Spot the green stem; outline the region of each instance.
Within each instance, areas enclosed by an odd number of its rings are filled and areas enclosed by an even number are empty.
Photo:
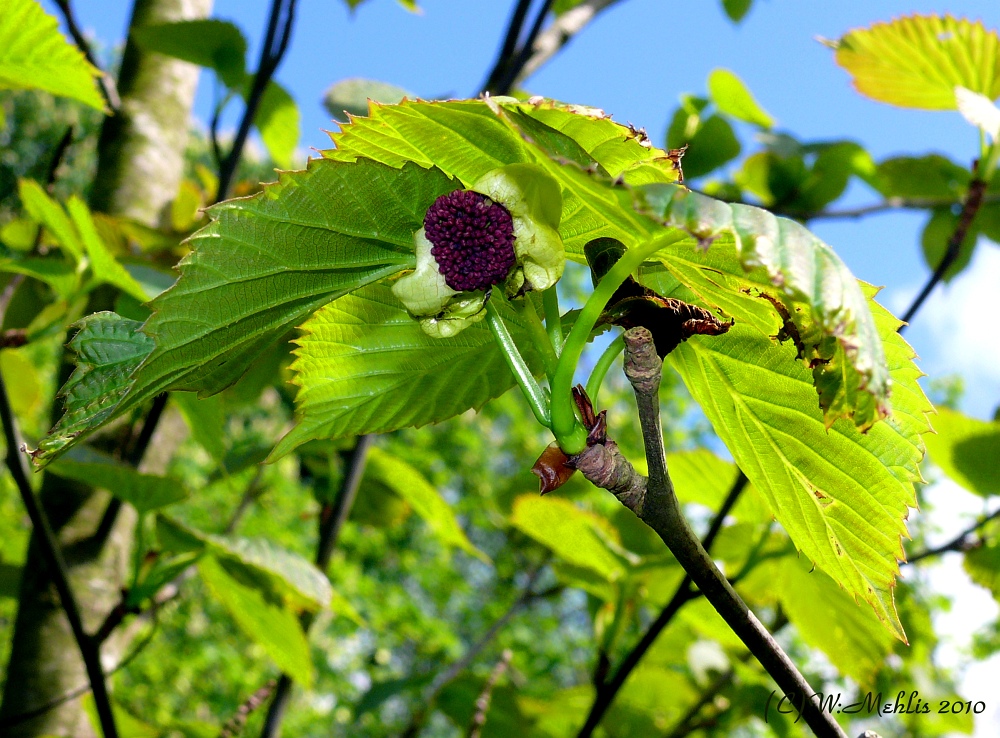
[[[548,402],[543,391],[534,378],[491,300],[486,302],[487,315],[486,319],[494,338],[501,350],[507,363],[532,411],[539,423],[546,427],[551,427]]]
[[[554,374],[557,366],[558,360],[554,346],[550,339],[550,335],[542,324],[537,312],[530,299],[524,299],[524,314],[534,338],[534,343],[538,348],[542,358],[546,374],[550,381]]]
[[[542,292],[546,329],[551,343],[557,356],[561,354],[564,338],[562,328],[560,309],[556,284]]]
[[[619,354],[623,352],[625,345],[623,336],[620,335],[610,343],[597,362],[588,381],[586,388],[587,394],[592,402],[596,403],[597,397],[605,377],[608,371]]]
[[[646,259],[660,249],[662,236],[640,246],[628,249],[618,262],[607,272],[583,307],[566,339],[552,383],[552,430],[563,451],[570,456],[582,452],[586,446],[586,431],[576,417],[575,406],[572,396],[572,387],[575,371],[583,351],[596,324],[613,294],[632,272],[636,270]],[[674,238],[671,233],[665,237]]]

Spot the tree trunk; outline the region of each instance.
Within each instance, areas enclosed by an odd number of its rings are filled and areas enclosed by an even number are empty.
[[[177,192],[183,172],[190,117],[199,69],[192,65],[139,49],[130,38],[125,48],[118,86],[123,106],[118,114],[105,120],[99,146],[99,163],[92,204],[95,209],[157,228]],[[129,569],[136,513],[126,504],[116,516],[105,516],[110,495],[103,491],[93,491],[46,474],[40,499],[57,533],[70,569],[70,581],[79,602],[87,632],[94,632],[118,600]],[[0,724],[22,713],[29,712],[87,684],[83,663],[33,535],[26,561],[0,713]],[[85,738],[96,735],[78,697],[3,731],[12,738],[54,735]],[[211,0],[136,0],[129,29],[149,24],[206,17],[211,9]],[[127,639],[119,633],[103,644],[102,657],[105,669],[113,668],[120,658]],[[177,425],[167,422],[160,429],[150,448],[160,451],[176,446],[162,436],[177,436]],[[166,457],[145,462],[145,469],[163,471]]]

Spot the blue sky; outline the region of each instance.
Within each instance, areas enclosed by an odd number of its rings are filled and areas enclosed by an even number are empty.
[[[664,0],[620,0],[525,84],[535,94],[602,108],[619,120],[646,128],[655,143],[662,145],[666,126],[681,92],[704,93],[708,73],[719,66],[731,69],[744,80],[781,128],[805,140],[853,139],[868,148],[877,160],[892,155],[938,152],[967,165],[977,153],[977,134],[957,113],[904,110],[867,100],[853,91],[846,73],[834,64],[832,52],[815,40],[817,36],[836,38],[852,28],[915,12],[943,12],[983,20],[989,28],[1000,26],[1000,6],[994,0],[928,1],[804,2],[800,0],[757,0],[748,17],[737,27],[725,17],[717,0],[681,3]],[[370,0],[351,14],[341,0],[301,0],[290,51],[276,77],[296,98],[302,112],[303,148],[329,146],[324,129],[334,127],[320,102],[325,89],[339,79],[365,77],[392,83],[425,97],[474,96],[492,63],[512,4],[509,0],[421,0],[422,15],[410,14],[392,0]],[[983,240],[969,271],[935,294],[906,335],[921,356],[921,365],[931,377],[961,371],[967,382],[964,410],[987,418],[1000,401],[1000,267],[1000,248]],[[874,216],[860,221],[817,222],[813,229],[836,249],[859,278],[886,288],[881,300],[900,313],[928,276],[918,245],[925,214],[905,212]],[[955,646],[996,609],[991,599],[969,585],[956,560],[940,568],[934,583],[953,589],[961,599],[943,629],[954,634]],[[78,0],[74,3],[81,25],[106,44],[118,44],[124,35],[130,3],[123,0]],[[216,0],[214,16],[235,21],[251,40],[250,58],[255,60],[269,4],[263,0]],[[959,529],[958,513],[978,510],[969,496],[952,489],[956,503],[936,506],[945,530]],[[970,675],[968,699],[986,699],[985,685],[1000,669],[995,661]],[[206,75],[198,95],[196,117],[205,122],[212,108],[211,86]],[[847,206],[874,202],[877,196],[861,184],[848,191]],[[990,727],[981,722],[979,735],[997,735],[995,714]],[[752,131],[740,130],[746,146]],[[43,0],[55,15],[52,0]]]

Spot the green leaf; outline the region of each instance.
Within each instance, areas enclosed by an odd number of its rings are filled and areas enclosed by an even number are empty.
[[[944,407],[937,407],[937,416],[933,422],[936,433],[927,436],[925,440],[931,460],[951,479],[964,488],[984,497],[1000,493],[1000,470],[996,464],[1000,456],[1000,421],[987,422],[972,418]]]
[[[280,669],[307,688],[311,686],[314,674],[308,643],[294,611],[268,596],[258,588],[248,585],[226,568],[225,563],[210,556],[202,558],[198,565],[200,575],[212,593],[223,605],[237,624],[252,640],[260,645]]]
[[[104,111],[105,105],[96,83],[100,71],[87,62],[82,53],[59,33],[57,20],[44,12],[36,0],[5,0],[3,12],[0,16],[0,89],[40,89],[53,94],[78,100],[98,110]]]
[[[31,277],[47,284],[51,287],[58,297],[64,300],[70,300],[78,294],[80,285],[79,274],[71,263],[65,259],[58,256],[41,257],[0,258],[0,272],[20,274]]]
[[[721,112],[766,130],[772,128],[776,121],[759,104],[750,91],[739,77],[729,70],[720,68],[712,71],[708,79],[708,91],[717,108]]]
[[[1000,600],[1000,545],[994,541],[976,547],[966,552],[964,556],[963,566],[973,582],[989,590],[995,599]]]
[[[616,581],[626,573],[624,560],[610,548],[608,543],[609,529],[605,521],[592,513],[585,512],[566,500],[554,497],[543,497],[536,495],[521,495],[515,501],[510,521],[511,525],[549,549],[556,555],[570,564],[591,570],[608,581]]]
[[[808,561],[787,556],[782,562],[776,585],[782,608],[807,644],[822,651],[840,672],[864,686],[872,686],[874,677],[893,648],[894,640],[867,608],[859,608],[853,598],[843,590],[829,577],[820,571],[811,571]]]
[[[280,168],[287,168],[291,166],[296,147],[300,137],[300,113],[291,95],[278,83],[270,81],[264,91],[254,122],[271,157]]]
[[[87,253],[92,271],[96,280],[114,285],[143,303],[150,297],[143,288],[115,258],[108,249],[98,232],[94,219],[84,202],[74,194],[67,203],[68,212],[80,236]]]
[[[40,184],[32,180],[23,179],[18,182],[19,195],[26,212],[34,219],[43,225],[56,240],[60,247],[78,261],[83,257],[84,248],[79,235],[61,205],[49,196]]]
[[[323,151],[325,157],[351,161],[366,156],[399,168],[407,161],[437,167],[469,187],[488,172],[507,164],[532,161],[543,167],[562,187],[563,205],[559,228],[568,256],[583,262],[583,246],[598,235],[616,238],[627,245],[637,244],[656,226],[630,211],[627,194],[602,188],[596,178],[572,166],[564,166],[549,157],[577,146],[576,157],[581,150],[612,177],[620,176],[635,184],[653,181],[668,182],[678,177],[664,151],[650,146],[638,133],[618,124],[599,110],[544,101],[535,104],[517,103],[507,98],[492,101],[404,102],[395,106],[372,105],[370,118],[357,118],[332,137],[337,149]],[[524,124],[524,115],[533,121],[530,132]]]
[[[206,552],[225,564],[231,572],[242,572],[243,580],[266,592],[268,596],[295,610],[315,611],[328,607],[333,595],[329,580],[318,568],[300,556],[280,547],[267,539],[214,535],[193,529],[163,515],[157,517],[158,538],[164,548],[178,552]]]
[[[169,388],[200,391],[204,395],[215,394],[235,382],[266,348],[327,302],[413,264],[413,233],[420,228],[425,211],[438,196],[454,189],[455,184],[440,172],[409,165],[397,170],[368,160],[350,164],[323,160],[311,162],[307,171],[281,174],[280,181],[256,196],[219,203],[209,211],[215,220],[189,239],[195,250],[181,261],[179,282],[149,304],[154,313],[140,330],[129,322],[120,330],[142,344],[144,355],[130,355],[127,375],[116,368],[109,394],[94,380],[87,385],[101,398],[101,414],[89,416],[81,411],[62,421],[40,445],[47,457],[80,440],[102,424]]]
[[[51,473],[64,478],[78,481],[94,487],[108,490],[114,497],[130,504],[141,514],[164,507],[186,499],[189,492],[179,480],[141,473],[111,457],[83,447],[74,449],[50,467]]]
[[[691,234],[709,249],[680,240],[665,245],[656,256],[672,274],[706,303],[741,321],[750,321],[760,330],[792,340],[804,365],[811,368],[827,427],[840,418],[850,418],[862,430],[889,413],[889,378],[884,349],[861,287],[834,251],[798,223],[751,206],[724,203],[670,184],[643,187],[641,207],[662,219],[665,224]],[[767,308],[772,305],[782,318],[775,327],[776,314]]]
[[[132,30],[132,34],[137,43],[146,50],[160,53],[214,70],[229,89],[239,90],[246,80],[245,61],[247,42],[240,29],[231,22],[214,19],[200,19],[147,25]]]
[[[131,375],[153,350],[153,340],[140,331],[140,324],[109,312],[101,312],[86,317],[77,324],[80,329],[67,346],[75,355],[76,368],[60,392],[64,405],[64,414],[32,454],[36,464],[42,466],[91,431],[117,415],[117,408],[134,383]]]
[[[36,364],[25,351],[8,348],[0,351],[0,367],[7,390],[11,407],[16,417],[24,418],[33,417],[40,410],[43,398],[47,400],[48,392],[43,390]]]
[[[489,330],[481,323],[473,324],[451,339],[430,338],[406,311],[385,284],[367,286],[320,309],[302,326],[303,336],[296,341],[293,382],[299,386],[296,401],[297,426],[279,442],[270,459],[277,459],[308,440],[384,432],[441,421],[473,408],[478,409],[513,386],[515,381]],[[540,372],[542,364],[524,319],[508,302],[497,302],[501,316],[531,367]]]
[[[915,504],[913,482],[921,480],[918,465],[924,451],[920,436],[930,430],[926,415],[932,408],[916,381],[920,374],[912,362],[913,351],[896,332],[899,322],[876,303],[871,303],[880,337],[885,344],[893,390],[893,413],[863,433],[843,418],[829,426],[817,406],[808,369],[796,360],[793,346],[777,349],[767,332],[740,321],[724,336],[690,339],[671,354],[671,361],[740,466],[763,496],[798,548],[856,598],[864,599],[897,637],[904,638],[891,597],[900,558],[904,557],[900,537],[906,535],[907,506]]]
[[[400,87],[380,81],[362,78],[350,78],[335,83],[328,88],[323,97],[323,105],[335,120],[342,123],[349,121],[349,116],[359,117],[367,115],[369,111],[369,100],[383,104],[396,104],[404,98],[412,99],[417,96]]]
[[[960,216],[953,213],[950,208],[936,208],[925,226],[921,236],[921,246],[925,261],[933,273],[942,262],[948,249],[948,244],[958,225]],[[969,265],[977,244],[978,233],[974,223],[967,233],[959,248],[958,256],[945,271],[943,278],[945,282],[949,282]]]
[[[1000,39],[995,32],[987,30],[981,22],[945,16],[915,14],[884,23],[875,23],[869,28],[850,31],[834,45],[836,61],[852,75],[856,89],[862,94],[879,101],[899,106],[932,110],[957,109],[954,88],[960,86],[995,100],[1000,94]]]
[[[489,558],[471,543],[462,529],[451,508],[434,487],[414,468],[401,459],[392,455],[377,447],[369,449],[366,473],[373,475],[409,504],[418,515],[424,519],[434,533],[445,545],[457,547],[485,562],[489,562]]]
[[[723,7],[728,17],[734,22],[739,23],[746,15],[752,7],[753,0],[722,0]]]
[[[969,170],[940,155],[932,154],[919,157],[895,157],[879,162],[875,175],[869,182],[882,194],[887,197],[924,198],[944,198],[957,203],[967,191],[971,176]]]
[[[738,156],[741,151],[741,145],[728,121],[717,115],[712,115],[699,124],[693,136],[682,139],[678,146],[686,144],[688,148],[681,163],[686,179],[694,179],[715,170]]]
[[[181,412],[194,438],[209,454],[215,462],[221,465],[226,456],[225,432],[226,418],[221,396],[217,395],[206,398],[199,398],[193,394],[183,393],[176,393],[171,398]]]

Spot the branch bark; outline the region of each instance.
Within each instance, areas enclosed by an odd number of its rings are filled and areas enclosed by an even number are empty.
[[[572,461],[593,482],[602,475],[588,474],[587,457],[595,457],[614,466],[614,473],[605,475],[615,481],[610,491],[658,534],[698,588],[766,670],[786,695],[801,699],[802,717],[817,736],[845,738],[845,734],[833,718],[809,698],[815,693],[793,663],[725,579],[685,520],[668,474],[660,426],[658,393],[662,364],[656,353],[651,334],[644,328],[633,328],[625,332],[626,349],[625,372],[635,392],[649,471],[648,479],[639,474],[611,443],[591,446]]]

